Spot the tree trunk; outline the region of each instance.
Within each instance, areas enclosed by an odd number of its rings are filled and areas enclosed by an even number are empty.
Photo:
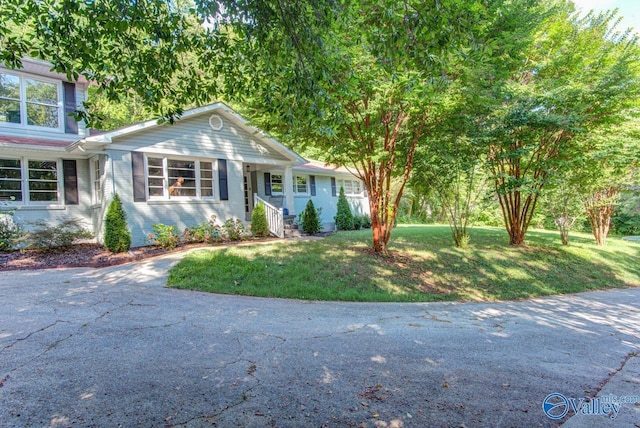
[[[509,235],[510,245],[519,246],[524,245],[526,233],[533,214],[533,209],[527,208],[535,205],[537,198],[530,195],[525,198],[524,204],[522,203],[521,192],[517,191],[511,193],[503,194],[498,193],[499,200],[503,216],[505,227]]]
[[[619,195],[619,188],[610,187],[606,189],[592,194],[586,199],[584,203],[592,231],[598,246],[605,246],[607,236],[608,236],[613,209]]]
[[[384,231],[384,226],[379,214],[378,205],[378,196],[370,193],[371,226],[373,237],[373,245],[372,245],[374,253],[386,253],[386,243],[384,239],[385,234]]]

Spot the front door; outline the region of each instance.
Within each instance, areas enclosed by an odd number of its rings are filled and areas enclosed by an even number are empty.
[[[245,220],[250,222],[253,206],[253,194],[251,182],[251,174],[247,171],[243,176],[244,205],[245,207]]]

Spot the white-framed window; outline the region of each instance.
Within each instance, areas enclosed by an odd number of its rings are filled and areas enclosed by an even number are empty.
[[[59,203],[61,199],[61,161],[51,159],[30,159],[24,157],[20,158],[0,158],[0,200],[26,205],[43,205]]]
[[[294,176],[293,179],[293,190],[294,194],[305,194],[309,193],[308,187],[309,181],[307,176]]]
[[[30,76],[26,74],[0,71],[0,124],[9,126],[30,127],[49,130],[64,131],[62,96],[62,82],[54,80]]]
[[[150,155],[146,157],[147,167],[147,190],[150,199],[214,199],[214,184],[215,162],[210,159],[193,159],[162,157]]]
[[[99,156],[91,158],[91,166],[92,194],[92,199],[94,204],[98,204],[102,202],[103,188],[103,184],[102,184],[104,169],[102,161]]]
[[[282,174],[272,174],[270,175],[271,183],[271,191],[273,195],[277,195],[282,194],[284,193],[283,176]]]
[[[357,196],[361,195],[363,191],[362,184],[359,180],[339,180],[337,185],[344,188],[345,195]]]

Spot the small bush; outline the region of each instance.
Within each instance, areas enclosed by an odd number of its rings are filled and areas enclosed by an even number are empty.
[[[269,235],[269,229],[267,220],[265,207],[263,203],[259,202],[254,208],[252,213],[251,220],[251,228],[253,235],[259,237],[265,237]]]
[[[322,228],[320,220],[320,212],[315,207],[311,199],[306,204],[305,210],[301,216],[301,223],[303,231],[308,234],[313,235],[320,232]]]
[[[113,253],[127,252],[130,248],[131,244],[131,234],[127,228],[126,214],[122,206],[121,200],[117,194],[115,194],[108,208],[105,219],[104,246]]]
[[[42,220],[31,223],[34,227],[32,231],[28,232],[26,239],[29,243],[27,247],[47,251],[57,247],[69,247],[79,240],[86,239],[92,239],[93,235],[90,231],[82,227],[82,223],[77,219],[69,219],[57,225],[50,225]]]
[[[182,239],[185,243],[211,243],[220,242],[222,239],[220,230],[220,226],[216,225],[215,222],[216,216],[212,215],[210,221],[205,221],[199,225],[183,230]]]
[[[232,241],[238,241],[246,238],[251,234],[244,225],[242,221],[238,219],[229,219],[223,224],[222,228],[223,234],[223,238]]]
[[[23,227],[15,222],[13,216],[13,211],[9,211],[0,213],[0,251],[4,252],[14,250],[15,244],[24,236]]]
[[[354,215],[353,218],[353,230],[360,230],[363,226],[363,221],[362,216],[358,215]]]
[[[174,225],[167,225],[160,223],[155,223],[153,227],[155,234],[150,234],[149,237],[150,241],[151,241],[162,248],[167,249],[174,249],[180,242],[180,236],[178,233],[178,228]]]
[[[365,214],[361,216],[361,222],[362,228],[371,228],[372,224],[371,221],[371,217],[367,214]]]
[[[343,187],[341,186],[337,206],[337,213],[335,217],[334,217],[337,230],[352,230],[354,227],[354,219],[349,203],[346,198]]]

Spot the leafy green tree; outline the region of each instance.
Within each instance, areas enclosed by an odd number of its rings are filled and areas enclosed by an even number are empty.
[[[320,221],[320,217],[317,210],[314,205],[311,199],[307,202],[302,218],[302,230],[306,233],[313,235],[317,234],[322,230],[322,226]]]
[[[611,226],[611,219],[620,200],[621,192],[631,184],[640,181],[640,174],[638,170],[640,163],[640,119],[633,110],[625,112],[619,123],[597,128],[580,140],[579,151],[573,154],[571,160],[571,177],[582,200],[597,245],[604,246]]]
[[[107,210],[105,219],[104,244],[106,248],[115,253],[124,252],[129,251],[131,244],[131,234],[127,227],[126,214],[122,206],[121,200],[117,194],[115,194]]]
[[[350,230],[354,229],[354,217],[352,213],[351,208],[345,194],[343,186],[340,187],[340,188],[337,206],[337,212],[335,218],[334,218],[337,230]]]
[[[507,85],[500,88],[495,95],[502,102],[488,118],[486,123],[488,143],[487,159],[501,207],[505,225],[512,245],[522,245],[534,214],[539,197],[551,174],[566,165],[566,161],[578,145],[578,136],[604,129],[621,120],[623,113],[639,97],[638,62],[639,49],[636,38],[627,33],[619,34],[612,31],[616,18],[615,11],[579,18],[570,3],[558,2],[553,11],[538,29],[533,42],[525,49],[526,61],[511,75]]]
[[[271,2],[240,2],[236,0],[145,0],[51,1],[29,0],[3,0],[0,4],[0,62],[11,68],[21,68],[21,57],[32,56],[52,62],[54,71],[66,74],[69,80],[76,80],[81,74],[93,82],[108,102],[119,102],[134,96],[155,113],[171,121],[189,105],[202,105],[220,98],[242,98],[261,79],[269,80],[268,70],[255,68],[258,57],[278,57],[284,52],[295,52],[294,61],[290,62],[300,77],[306,66],[304,55],[315,45],[321,45],[320,31],[339,14],[340,5],[332,0],[298,1],[275,4]],[[100,110],[90,108],[88,101],[87,108],[76,113],[91,124],[98,123]],[[307,79],[301,77],[296,88],[302,88]]]
[[[261,237],[265,237],[269,235],[269,227],[268,225],[265,207],[263,203],[259,202],[254,208],[252,212],[251,219],[251,231],[254,236]]]
[[[511,2],[503,1],[487,2],[468,0],[425,1],[411,0],[403,2],[385,1],[340,3],[341,11],[323,34],[321,48],[313,40],[303,39],[305,69],[293,69],[287,65],[296,58],[297,52],[283,52],[268,61],[255,63],[258,68],[269,70],[271,78],[266,85],[257,85],[255,103],[264,112],[257,121],[262,127],[279,132],[285,140],[300,142],[303,147],[312,146],[323,150],[327,161],[350,167],[355,175],[363,181],[369,196],[374,252],[384,253],[390,238],[404,189],[410,176],[417,147],[440,123],[444,102],[443,95],[451,83],[460,78],[466,68],[482,68],[485,63],[504,61],[500,31],[514,26],[514,21],[526,22],[536,2],[524,1]],[[306,78],[311,91],[300,91],[297,82]],[[391,187],[394,182],[399,183],[396,193]]]
[[[624,235],[640,235],[640,187],[639,183],[634,185],[628,185],[621,193],[620,203],[617,207],[612,218],[612,227],[616,233]]]
[[[460,135],[458,131],[451,130],[448,135],[440,138],[437,143],[421,146],[422,151],[418,155],[411,184],[414,190],[423,194],[434,193],[438,202],[445,213],[452,232],[452,236],[456,247],[466,247],[470,239],[468,228],[474,209],[478,206],[479,200],[486,191],[487,177],[483,170],[483,160],[481,156],[481,147],[467,135]]]
[[[541,198],[542,207],[546,209],[553,219],[554,224],[559,231],[562,244],[569,245],[569,233],[578,221],[584,220],[584,207],[579,188],[575,183],[565,177],[552,177],[547,185],[547,189]]]

